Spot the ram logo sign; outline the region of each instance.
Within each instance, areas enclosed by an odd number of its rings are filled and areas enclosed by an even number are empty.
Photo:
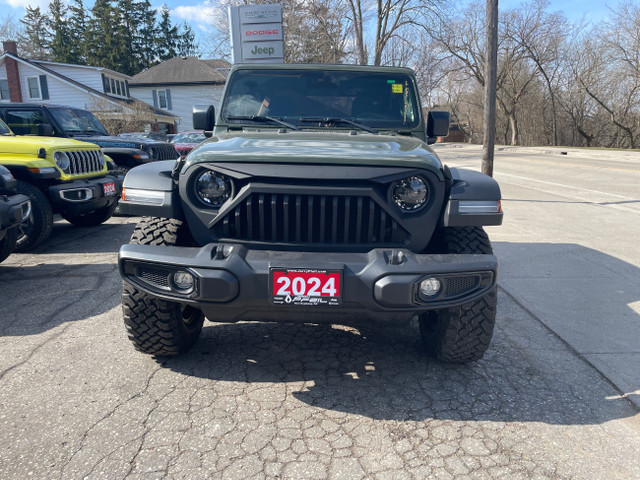
[[[279,4],[267,4],[263,5],[243,5],[229,8],[229,15],[231,36],[232,56],[233,63],[282,63],[284,59],[282,21],[282,12]]]

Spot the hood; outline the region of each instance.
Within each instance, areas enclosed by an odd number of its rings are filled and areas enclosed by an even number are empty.
[[[48,151],[50,150],[95,149],[94,143],[89,143],[68,138],[29,136],[4,136],[0,138],[0,153],[31,153],[35,156],[40,148],[44,148]]]
[[[203,162],[282,163],[296,163],[344,165],[361,165],[440,169],[442,165],[438,157],[428,145],[418,139],[406,136],[363,134],[352,135],[347,132],[294,132],[278,133],[270,132],[245,132],[241,135],[219,135],[206,141],[190,154],[188,164]]]
[[[114,136],[76,136],[75,138],[96,144],[102,147],[112,147],[133,148],[142,149],[143,146],[171,145],[167,142],[157,141],[152,139],[142,138],[129,138]]]

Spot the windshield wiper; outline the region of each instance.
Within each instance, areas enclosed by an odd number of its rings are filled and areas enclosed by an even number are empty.
[[[311,123],[320,123],[324,124],[333,125],[337,123],[341,123],[350,125],[374,134],[378,134],[378,130],[371,127],[348,119],[337,117],[324,117],[314,118],[309,117],[305,118],[300,118],[300,122]]]
[[[268,116],[258,115],[249,115],[245,116],[231,115],[226,117],[228,121],[229,120],[248,120],[258,122],[269,122],[278,124],[284,126],[293,130],[300,130],[297,126],[285,121],[278,118]]]

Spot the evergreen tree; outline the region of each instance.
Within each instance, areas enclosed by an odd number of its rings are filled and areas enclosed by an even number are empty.
[[[91,65],[104,67],[117,71],[122,71],[122,66],[126,63],[125,58],[128,54],[118,26],[120,22],[120,18],[119,11],[110,4],[109,0],[97,0],[91,10],[92,14],[87,26],[86,40],[87,44],[87,64]]]
[[[47,18],[42,13],[39,7],[33,8],[27,5],[25,16],[20,21],[24,26],[24,34],[20,36],[20,42],[24,47],[24,51],[19,52],[26,57],[44,60],[49,60],[49,52],[48,50],[51,37],[51,33],[48,28]]]
[[[157,47],[158,55],[160,60],[163,61],[177,56],[177,46],[178,28],[171,23],[170,12],[166,4],[163,4],[161,11],[161,18],[158,26]]]
[[[139,17],[140,21],[138,36],[137,49],[140,59],[140,69],[142,70],[150,67],[158,62],[158,55],[156,43],[156,39],[158,35],[158,28],[156,24],[156,11],[152,8],[149,0],[145,0],[137,3]]]
[[[126,53],[122,58],[122,66],[120,71],[128,75],[133,75],[140,71],[141,57],[139,45],[140,41],[139,36],[139,32],[142,21],[139,8],[133,0],[118,0],[116,7],[117,12],[119,16],[118,32],[123,44],[123,48]]]
[[[191,27],[184,21],[180,27],[178,35],[176,44],[177,52],[178,56],[185,57],[193,57],[198,56],[198,51],[197,46],[195,43],[195,35]]]
[[[71,52],[72,39],[70,27],[66,17],[68,10],[65,4],[60,0],[52,0],[49,6],[49,12],[48,25],[52,33],[51,41],[49,45],[50,55],[51,60],[58,62],[68,63],[72,63]]]
[[[84,7],[83,0],[73,0],[73,2],[69,8],[69,26],[70,34],[72,39],[69,54],[69,63],[80,64],[86,64],[86,49],[87,15]]]

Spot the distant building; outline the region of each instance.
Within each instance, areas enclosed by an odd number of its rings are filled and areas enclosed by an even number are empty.
[[[146,70],[134,76],[129,82],[128,86],[132,96],[152,105],[177,115],[180,119],[178,131],[193,130],[192,117],[192,110],[194,105],[211,105],[218,106],[230,67],[229,61],[221,60],[203,60],[192,57],[183,58],[175,57]]]
[[[94,112],[111,115],[115,118],[123,112],[130,110],[142,115],[152,130],[160,130],[170,133],[175,133],[177,116],[160,108],[152,107],[153,103],[140,108],[142,101],[130,97],[129,84],[131,77],[102,67],[87,66],[20,58],[18,55],[16,42],[6,40],[3,44],[3,53],[0,57],[0,102],[40,103],[49,103],[84,109]]]
[[[449,143],[458,142],[458,143],[465,142],[465,137],[464,132],[460,126],[460,125],[456,123],[451,123],[449,130],[449,135],[446,137],[438,137],[438,142],[445,142]]]

